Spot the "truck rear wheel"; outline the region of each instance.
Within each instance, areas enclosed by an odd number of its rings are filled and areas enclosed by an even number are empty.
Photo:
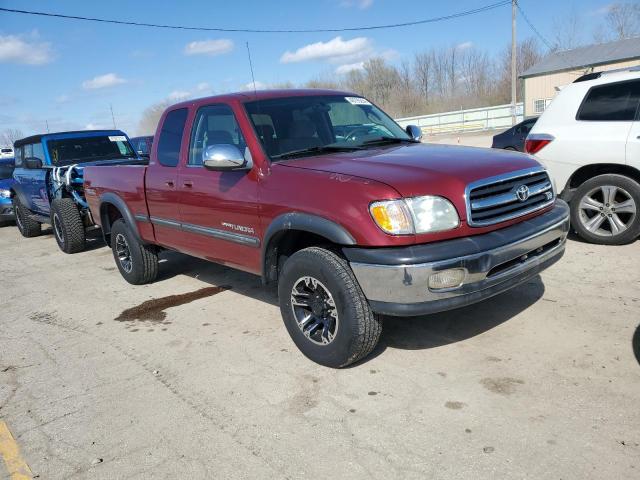
[[[16,225],[22,236],[28,238],[39,236],[41,233],[41,224],[31,218],[28,211],[16,195],[13,199],[13,208],[15,217]]]
[[[118,219],[113,224],[111,230],[111,246],[116,264],[121,274],[126,281],[134,285],[139,285],[153,282],[156,278],[158,273],[158,259],[156,247],[141,244],[132,233],[123,219]]]
[[[377,345],[382,329],[382,318],[373,313],[354,275],[346,261],[331,251],[317,247],[310,247],[297,252],[287,259],[280,278],[278,287],[280,308],[285,325],[294,342],[304,355],[313,361],[322,365],[334,368],[344,367],[367,356]]]
[[[588,180],[578,187],[571,201],[571,224],[580,237],[592,243],[611,245],[619,245],[628,243],[636,239],[640,233],[640,184],[626,176],[615,174],[606,174],[597,176]]]
[[[55,238],[60,249],[64,252],[70,254],[79,252],[85,250],[85,228],[79,211],[77,206],[73,200],[69,198],[54,199],[51,205],[51,222]]]

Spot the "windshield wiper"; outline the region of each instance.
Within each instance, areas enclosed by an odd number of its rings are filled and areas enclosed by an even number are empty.
[[[380,145],[387,144],[408,143],[420,143],[420,142],[412,139],[406,138],[392,137],[382,136],[377,138],[368,140],[361,143],[360,145]]]
[[[319,146],[302,149],[283,153],[282,154],[274,155],[270,158],[275,159],[285,159],[294,158],[298,156],[302,156],[310,154],[319,153],[333,152],[348,151],[352,151],[362,149],[358,146],[332,145],[325,145],[323,146]]]

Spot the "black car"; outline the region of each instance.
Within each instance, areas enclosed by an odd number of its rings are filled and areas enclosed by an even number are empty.
[[[146,158],[150,156],[151,149],[153,141],[154,136],[142,136],[130,138],[130,142],[139,156]]]
[[[524,152],[525,141],[528,134],[531,130],[537,120],[537,117],[534,118],[530,118],[493,137],[492,149],[493,148],[512,150]]]

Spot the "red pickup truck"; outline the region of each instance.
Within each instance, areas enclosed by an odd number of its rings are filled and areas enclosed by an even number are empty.
[[[325,90],[286,90],[231,94],[190,101],[168,107],[159,122],[148,166],[136,165],[88,167],[84,170],[85,194],[95,220],[100,224],[123,278],[135,285],[154,281],[158,271],[158,252],[162,249],[175,250],[262,276],[264,283],[278,282],[280,308],[287,330],[298,347],[311,360],[330,367],[343,367],[364,357],[374,349],[382,330],[381,315],[410,316],[437,312],[471,304],[507,290],[531,278],[562,257],[569,228],[568,205],[555,197],[553,184],[544,168],[530,156],[517,153],[420,143],[420,130],[413,125],[404,130],[371,102],[353,93]]]

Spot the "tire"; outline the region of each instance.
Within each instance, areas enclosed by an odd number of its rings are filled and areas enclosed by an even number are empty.
[[[22,203],[16,195],[13,199],[13,206],[16,225],[22,236],[28,238],[39,236],[41,233],[41,224],[38,222],[32,219],[27,208]]]
[[[607,174],[597,176],[588,180],[578,187],[571,201],[571,224],[579,236],[588,242],[607,245],[620,245],[634,241],[640,234],[640,184],[626,176],[614,174]]]
[[[296,252],[286,262],[278,284],[279,302],[284,323],[293,341],[303,354],[311,360],[321,365],[334,368],[344,367],[367,356],[377,345],[382,329],[382,318],[373,313],[352,271],[345,260],[331,251],[317,247],[311,247]],[[298,302],[292,303],[292,296]],[[308,312],[314,315],[308,317]]]
[[[158,272],[158,262],[157,249],[153,246],[144,245],[137,240],[123,219],[118,219],[113,224],[111,230],[111,246],[115,262],[123,278],[129,283],[135,285],[140,285],[153,282],[157,278]]]
[[[69,198],[62,198],[60,199],[54,199],[51,205],[51,224],[54,232],[54,236],[59,247],[62,251],[68,254],[78,253],[85,249],[85,227],[79,209],[73,200]]]

